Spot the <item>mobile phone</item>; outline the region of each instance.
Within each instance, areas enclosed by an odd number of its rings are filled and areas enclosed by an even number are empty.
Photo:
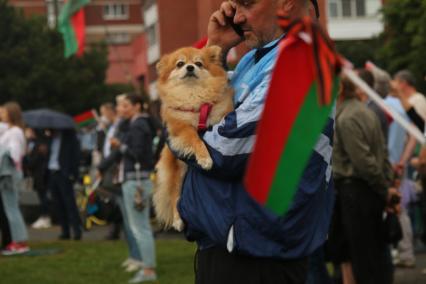
[[[241,27],[233,22],[233,18],[231,17],[227,17],[226,19],[228,24],[232,27],[236,34],[240,36],[240,37],[244,37],[244,32]]]
[[[236,34],[240,36],[242,39],[244,36],[244,32],[240,26],[234,23],[233,19],[233,15],[232,17],[226,17],[226,20],[228,24],[232,27]],[[235,8],[234,7],[234,16],[236,12]]]

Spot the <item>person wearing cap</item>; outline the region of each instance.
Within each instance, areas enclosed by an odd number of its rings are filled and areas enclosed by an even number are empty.
[[[231,84],[235,91],[234,102],[235,109],[218,124],[207,130],[201,137],[209,151],[213,161],[213,168],[208,171],[202,170],[192,158],[178,157],[189,165],[182,188],[182,194],[177,207],[185,226],[184,230],[186,239],[197,242],[198,247],[195,262],[197,284],[219,283],[223,284],[230,283],[305,283],[307,271],[307,257],[324,243],[328,232],[333,203],[333,195],[330,164],[332,147],[332,139],[334,120],[330,117],[318,143],[324,147],[316,147],[309,161],[288,214],[284,216],[278,216],[254,201],[248,195],[243,184],[244,171],[256,137],[255,128],[261,116],[271,77],[278,53],[280,40],[285,37],[276,20],[276,14],[279,9],[294,18],[309,16],[311,5],[309,0],[233,0],[223,2],[218,10],[211,15],[208,26],[208,46],[216,45],[222,48],[224,59],[232,47],[243,43],[251,49],[240,61],[230,78]]]

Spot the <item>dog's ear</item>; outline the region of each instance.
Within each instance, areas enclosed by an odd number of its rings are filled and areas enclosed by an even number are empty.
[[[211,47],[206,47],[204,51],[210,61],[211,62],[217,64],[221,64],[221,59],[222,49],[218,46],[209,46]]]
[[[166,54],[168,55],[164,55],[156,65],[156,69],[158,74],[161,74],[164,69],[167,65],[169,61],[170,55]]]

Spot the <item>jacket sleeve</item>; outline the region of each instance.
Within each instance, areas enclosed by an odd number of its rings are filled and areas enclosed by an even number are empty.
[[[112,151],[111,151],[110,155],[106,157],[102,160],[98,166],[98,170],[102,173],[103,173],[111,167],[116,163],[119,162],[122,156],[122,153],[118,150],[114,150]]]
[[[251,91],[247,97],[234,111],[230,113],[218,124],[203,134],[202,138],[208,150],[213,161],[213,166],[209,171],[204,170],[198,165],[193,157],[188,158],[178,157],[190,166],[202,171],[205,175],[224,180],[241,180],[244,174],[248,159],[253,149],[256,137],[255,132],[258,120],[259,120],[263,110],[265,97],[269,86],[270,78],[270,74],[267,74],[261,82]]]

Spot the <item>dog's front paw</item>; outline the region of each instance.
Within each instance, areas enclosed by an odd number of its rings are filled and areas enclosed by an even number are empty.
[[[197,163],[205,170],[210,170],[212,168],[213,164],[213,163],[212,159],[208,156],[209,157],[197,158]]]
[[[178,217],[176,218],[175,218],[172,225],[174,229],[178,231],[179,232],[181,232],[183,230],[184,226],[184,224],[182,220]]]

